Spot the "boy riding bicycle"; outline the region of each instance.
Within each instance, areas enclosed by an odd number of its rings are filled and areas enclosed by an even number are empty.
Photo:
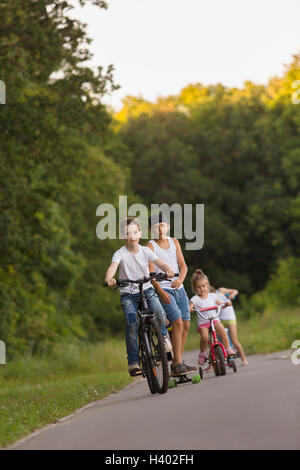
[[[119,278],[134,279],[149,275],[149,262],[153,262],[157,266],[166,273],[168,277],[172,278],[174,273],[169,266],[159,259],[157,255],[148,248],[139,244],[142,233],[138,220],[132,217],[129,217],[121,223],[121,232],[125,240],[125,245],[114,253],[111,263],[106,273],[105,280],[110,287],[116,286],[116,280],[114,276],[119,267]],[[127,351],[128,369],[131,376],[141,375],[141,371],[139,361],[138,336],[138,325],[137,316],[139,300],[139,294],[138,287],[133,287],[128,286],[119,288],[121,297],[121,306],[126,319],[126,345]],[[144,284],[143,288],[149,309],[154,312],[159,323],[161,331],[164,337],[166,352],[172,351],[171,345],[166,333],[166,317],[157,295],[150,283]]]

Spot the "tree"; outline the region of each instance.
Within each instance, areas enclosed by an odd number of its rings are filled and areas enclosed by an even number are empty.
[[[85,292],[99,286],[104,268],[95,271],[89,282],[85,277],[91,259],[95,260],[95,253],[85,249],[85,236],[89,243],[94,236],[94,249],[97,241],[95,237],[97,197],[110,201],[116,197],[110,192],[116,184],[122,185],[126,180],[123,170],[106,159],[103,153],[111,119],[100,100],[105,92],[116,87],[113,81],[113,66],[104,71],[100,66],[96,73],[84,65],[90,57],[88,47],[89,41],[83,24],[69,18],[70,2],[58,0],[4,0],[0,6],[1,26],[0,49],[0,62],[1,78],[7,85],[7,104],[0,109],[0,133],[1,137],[0,158],[0,229],[2,236],[0,251],[1,266],[0,277],[0,337],[7,342],[8,352],[29,350],[33,352],[47,348],[61,338],[98,336],[94,330],[88,331],[87,314],[99,318],[100,302],[97,303],[97,312],[88,304],[85,312],[74,308],[74,298],[78,295],[88,300]],[[86,187],[93,183],[91,194],[86,196]],[[106,2],[92,1],[101,7],[107,7]],[[99,178],[97,182],[93,178],[93,171]]]

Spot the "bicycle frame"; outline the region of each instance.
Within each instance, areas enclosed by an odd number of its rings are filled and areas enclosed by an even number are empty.
[[[223,343],[218,340],[216,330],[213,321],[219,317],[221,310],[221,308],[226,304],[220,304],[222,305],[209,307],[198,309],[199,308],[194,308],[194,312],[195,311],[198,317],[198,314],[201,318],[206,320],[210,322],[209,333],[209,339],[208,343],[210,347],[210,354],[213,362],[217,361],[216,360],[215,354],[214,352],[214,348],[218,345],[220,346],[223,352],[225,360],[226,358],[227,360],[227,354],[224,346]],[[204,312],[210,311],[212,310],[217,310],[217,312],[213,315],[206,317],[201,313]]]
[[[212,365],[216,375],[219,375],[220,370],[218,370],[217,363],[218,363],[218,358],[216,357],[215,350],[218,351],[221,349],[223,354],[224,360],[224,366],[227,366],[231,368],[236,372],[237,371],[235,363],[233,358],[228,355],[222,342],[218,340],[216,330],[214,324],[214,320],[219,317],[222,308],[227,305],[223,303],[222,305],[209,307],[199,309],[195,307],[194,309],[195,313],[203,319],[210,322],[209,333],[209,337],[208,342],[210,349],[208,356],[208,360],[209,366],[205,371],[209,370]],[[218,310],[214,315],[207,316],[209,317],[203,315],[202,312],[206,312],[212,310]],[[221,371],[221,375],[225,375],[225,368],[223,374]],[[219,373],[216,373],[217,369]]]
[[[140,338],[142,332],[143,339],[148,353],[151,354],[151,349],[149,343],[147,334],[145,328],[146,319],[153,318],[155,318],[155,314],[151,311],[148,308],[148,306],[146,298],[143,289],[143,284],[140,283],[139,286],[141,308],[138,308],[139,330],[139,336]]]
[[[210,323],[209,332],[209,339],[210,353],[213,361],[216,361],[215,352],[214,354],[214,349],[216,345],[219,345],[222,349],[224,356],[225,360],[227,358],[227,354],[224,346],[222,342],[219,342],[217,336],[215,328],[213,321],[213,319],[209,319]]]

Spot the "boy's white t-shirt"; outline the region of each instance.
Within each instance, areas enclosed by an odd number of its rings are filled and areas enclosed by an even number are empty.
[[[225,307],[227,308],[222,309],[220,316],[220,320],[228,321],[229,320],[236,320],[236,317],[234,309],[232,306]],[[218,298],[218,300],[222,302],[222,303],[226,302],[231,299],[226,297],[223,293],[218,290],[215,291],[217,292],[215,292]]]
[[[128,279],[135,280],[145,276],[149,276],[149,263],[150,261],[154,262],[158,257],[152,250],[144,246],[138,245],[139,249],[137,255],[131,252],[124,246],[115,252],[112,258],[112,262],[117,262],[119,265],[119,279]],[[127,285],[129,286],[119,288],[120,294],[125,293],[138,293],[139,291],[138,285],[134,284]],[[143,285],[143,290],[147,289],[153,285],[149,281]]]
[[[190,300],[196,307],[201,308],[216,306],[218,298],[216,294],[213,293],[209,293],[207,297],[203,298],[197,295],[193,296]],[[198,325],[201,325],[206,323],[210,320],[208,320],[210,313],[215,313],[215,311],[208,311],[207,313],[203,312],[203,315],[207,316],[207,320],[205,320],[198,315],[197,316],[197,321]]]

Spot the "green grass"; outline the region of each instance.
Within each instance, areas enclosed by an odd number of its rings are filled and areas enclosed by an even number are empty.
[[[0,448],[5,447],[35,430],[47,424],[52,423],[85,405],[101,398],[124,387],[132,380],[128,374],[124,340],[111,339],[100,344],[94,345],[58,345],[53,353],[47,357],[26,357],[10,362],[4,366],[0,366]],[[293,341],[300,338],[300,310],[295,308],[290,310],[271,312],[255,316],[249,320],[242,320],[238,322],[238,336],[247,354],[269,353],[281,350],[290,349]],[[186,346],[187,350],[198,349],[200,336],[197,331],[195,318],[193,318]]]
[[[49,358],[23,358],[7,364],[0,367],[0,447],[6,446],[35,430],[47,424],[54,422],[81,407],[120,389],[132,381],[128,374],[124,342],[116,340],[110,340],[102,344],[84,346],[74,345],[58,346],[54,354]]]
[[[267,311],[262,315],[258,315],[247,321],[242,321],[238,323],[238,336],[245,349],[248,354],[265,354],[283,350],[291,349],[291,346],[294,340],[299,339],[300,341],[300,308],[291,308],[291,309],[272,311]]]

